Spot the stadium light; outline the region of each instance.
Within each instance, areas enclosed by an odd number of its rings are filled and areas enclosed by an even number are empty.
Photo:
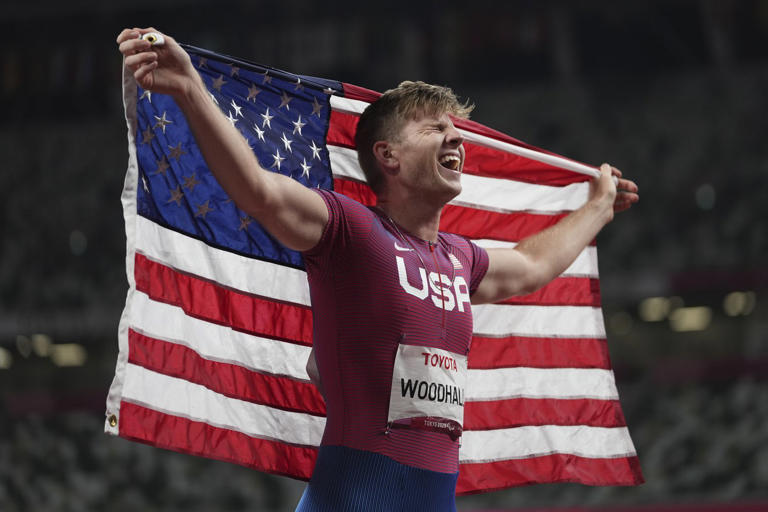
[[[67,344],[55,344],[51,345],[51,359],[56,366],[65,367],[82,366],[85,362],[87,358],[87,353],[85,349],[82,345],[73,343]]]
[[[756,301],[755,293],[751,291],[745,292],[739,291],[735,291],[728,294],[723,301],[723,309],[727,315],[733,317],[741,315],[745,316],[750,314],[754,309]]]
[[[35,354],[40,357],[47,357],[50,355],[51,351],[52,340],[51,337],[45,334],[34,334],[31,338],[31,343],[32,349]]]
[[[711,308],[704,306],[699,306],[695,307],[686,307],[678,308],[670,314],[669,319],[671,329],[677,332],[701,331],[707,328],[711,322],[712,316],[712,312]]]
[[[640,319],[646,322],[657,322],[666,320],[673,311],[684,306],[683,298],[676,296],[670,297],[650,297],[642,300],[638,306],[638,315]]]
[[[638,309],[638,315],[643,321],[650,322],[657,322],[666,319],[670,311],[670,300],[665,297],[649,297],[640,302]]]
[[[10,351],[0,346],[0,370],[9,369],[12,365],[13,359],[12,355]]]

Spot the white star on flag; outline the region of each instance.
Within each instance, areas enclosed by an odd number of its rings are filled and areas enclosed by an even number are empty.
[[[281,163],[285,158],[280,156],[279,152],[280,151],[276,149],[276,153],[272,156],[274,160],[272,167],[276,167],[280,171]]]
[[[309,172],[311,168],[311,165],[307,164],[306,159],[305,157],[300,165],[302,169],[302,177],[309,178],[310,174]]]
[[[311,144],[310,149],[311,149],[313,154],[312,158],[316,158],[320,160],[320,153],[321,147],[316,146],[314,139]]]
[[[287,136],[283,132],[281,139],[287,151],[292,152],[292,150],[291,145],[293,141],[287,138]]]
[[[313,103],[311,115],[316,115],[321,118],[321,112],[323,107],[317,100],[317,98],[313,98]]]
[[[256,132],[257,135],[260,140],[265,142],[264,135],[265,131],[259,128],[257,124],[254,123],[253,127]]]
[[[288,110],[290,110],[290,106],[289,105],[290,101],[292,101],[292,97],[288,96],[287,92],[283,91],[281,98],[281,102],[279,106],[278,105],[278,109],[284,107]]]
[[[268,106],[264,114],[260,114],[263,119],[263,122],[262,127],[267,127],[271,129],[271,120],[275,116],[271,116],[269,113],[269,108]]]
[[[257,95],[262,91],[259,89],[254,85],[251,85],[253,86],[249,87],[248,92],[247,101],[253,100],[255,103],[255,99]]]
[[[299,135],[302,136],[302,128],[307,124],[301,120],[301,115],[299,115],[297,120],[292,122],[294,126],[293,134],[295,134],[298,132]]]
[[[235,103],[234,99],[231,100],[231,105],[235,110],[235,115],[238,116],[243,117],[242,112],[242,107],[241,107]]]

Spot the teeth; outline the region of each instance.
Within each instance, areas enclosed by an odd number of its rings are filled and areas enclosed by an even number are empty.
[[[460,157],[453,155],[447,155],[439,159],[439,163],[444,166],[452,170],[456,170],[460,164]]]

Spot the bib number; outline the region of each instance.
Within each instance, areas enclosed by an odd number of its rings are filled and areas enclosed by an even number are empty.
[[[446,433],[455,439],[461,436],[463,421],[464,397],[467,369],[467,356],[436,348],[407,345],[399,345],[394,362],[388,421],[394,427],[415,428]]]

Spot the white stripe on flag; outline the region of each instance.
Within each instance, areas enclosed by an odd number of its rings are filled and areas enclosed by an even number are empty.
[[[612,400],[618,399],[618,393],[614,381],[614,376],[612,370],[573,368],[537,368],[520,367],[483,370],[469,370],[466,393],[466,401],[487,401],[518,398],[537,398],[578,399],[582,398]]]
[[[475,334],[483,336],[496,337],[514,335],[519,336],[585,338],[605,338],[605,333],[601,309],[587,306],[551,306],[505,305],[488,304],[472,306]]]
[[[361,114],[370,103],[348,98],[334,95],[330,97],[330,104],[332,109],[335,110],[351,114]]]
[[[556,212],[571,211],[577,209],[585,203],[588,196],[589,184],[585,182],[559,187],[527,183],[511,180],[463,174],[462,179],[462,193],[448,204],[471,207],[492,211],[503,212]],[[334,177],[351,179],[364,182],[365,177],[359,165],[356,150],[339,146],[327,145]]]
[[[593,246],[587,246],[577,257],[561,276],[564,277],[580,277],[599,278],[598,266],[597,248]],[[474,239],[473,242],[486,249],[495,248],[512,248],[516,246],[516,242],[501,241],[488,239]]]
[[[158,225],[142,216],[137,216],[137,233],[136,250],[150,259],[184,272],[189,273],[240,291],[291,303],[310,306],[309,290],[305,271],[246,257],[226,251],[213,248],[202,242]]]
[[[226,397],[197,384],[184,380],[160,374],[136,365],[128,364],[126,368],[126,381],[123,390],[123,400],[150,408],[154,410],[232,430],[254,437],[276,440],[306,446],[316,446],[320,444],[326,418],[300,413],[287,411]]]
[[[563,157],[546,153],[516,145],[463,129],[458,130],[468,142],[494,149],[514,154],[519,156],[583,174],[592,177],[599,177],[599,171],[593,167],[585,165]],[[332,109],[352,114],[361,114],[368,105],[368,102],[332,96],[330,100]]]
[[[308,347],[247,334],[230,328],[187,316],[180,307],[154,301],[145,294],[137,290],[134,295],[130,323],[135,330],[150,337],[186,346],[204,358],[213,361],[235,364],[252,370],[309,381],[305,368],[311,349]]]
[[[615,458],[635,455],[635,450],[626,427],[607,428],[603,427],[547,425],[543,426],[529,426],[483,431],[463,431],[460,453],[460,463],[474,463],[525,458],[560,453],[592,458]]]

